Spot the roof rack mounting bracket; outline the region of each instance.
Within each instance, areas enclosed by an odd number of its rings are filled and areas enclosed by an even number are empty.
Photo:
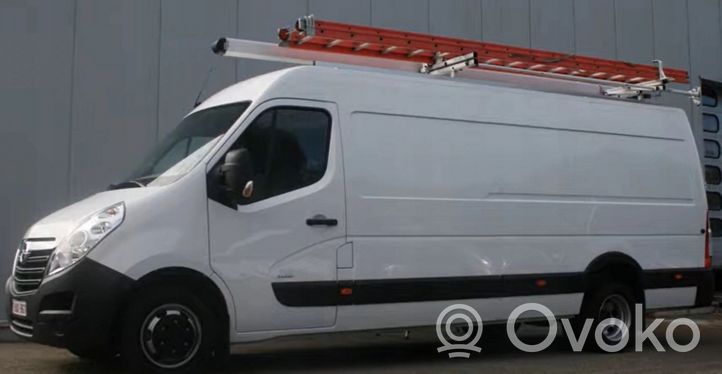
[[[701,87],[699,86],[686,91],[682,91],[685,92],[683,93],[689,96],[692,101],[696,106],[700,106],[702,104],[701,91]],[[674,93],[677,90],[669,90]]]
[[[663,67],[663,62],[664,61],[656,59],[658,60],[652,60],[653,64],[657,67],[658,71],[658,80],[665,83],[669,82],[670,80],[665,73]]]
[[[297,32],[301,33],[305,36],[295,43],[300,45],[312,39],[316,34],[316,28],[314,15],[309,15],[297,19],[294,24],[294,28]],[[279,33],[280,33],[282,29],[279,29]]]
[[[419,72],[423,74],[438,75],[448,75],[453,78],[456,72],[460,71],[467,67],[475,67],[479,65],[476,52],[472,52],[452,58],[447,60],[443,58],[443,54],[437,51],[434,55],[434,63],[432,64],[423,63],[420,68]]]
[[[653,64],[657,67],[657,79],[633,84],[625,84],[615,87],[607,87],[601,86],[600,91],[602,95],[607,96],[626,99],[635,99],[637,100],[648,99],[654,96],[660,96],[663,91],[675,94],[689,96],[692,101],[696,106],[701,104],[700,88],[696,87],[689,90],[681,90],[668,87],[668,83],[675,81],[664,73],[662,60],[652,60]]]

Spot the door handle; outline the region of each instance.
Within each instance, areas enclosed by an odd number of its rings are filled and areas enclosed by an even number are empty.
[[[311,218],[306,219],[306,224],[309,226],[337,226],[338,224],[338,219],[328,218],[323,215],[316,215]]]

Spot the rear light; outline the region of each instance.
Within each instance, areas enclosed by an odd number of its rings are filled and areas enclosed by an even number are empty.
[[[705,243],[704,264],[705,268],[711,268],[712,263],[711,259],[710,246],[710,237],[711,231],[709,225],[709,220],[708,215],[707,213],[705,232]]]

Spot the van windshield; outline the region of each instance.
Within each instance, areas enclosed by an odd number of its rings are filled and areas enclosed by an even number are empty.
[[[144,161],[131,175],[128,181],[109,187],[113,189],[146,186],[158,186],[172,183],[190,171],[198,163],[229,129],[251,103],[249,102],[241,102],[209,108],[199,111],[188,116],[160,142],[154,147]]]

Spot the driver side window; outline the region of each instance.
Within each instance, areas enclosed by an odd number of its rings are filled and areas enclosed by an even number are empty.
[[[247,127],[228,152],[244,148],[249,152],[253,171],[249,171],[253,186],[253,195],[239,199],[233,199],[242,205],[265,199],[305,187],[319,181],[325,173],[327,164],[331,127],[331,117],[325,110],[296,107],[277,107],[264,111]],[[218,164],[225,162],[222,157]]]

